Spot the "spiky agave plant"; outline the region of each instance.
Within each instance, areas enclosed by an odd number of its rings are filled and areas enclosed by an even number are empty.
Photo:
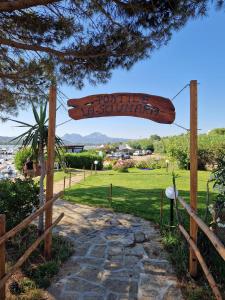
[[[44,187],[44,181],[46,172],[45,167],[45,158],[48,140],[48,128],[47,107],[47,101],[40,102],[39,113],[33,103],[31,102],[33,114],[35,120],[35,124],[30,124],[20,121],[12,119],[8,120],[18,123],[18,127],[28,128],[28,130],[20,135],[14,139],[17,143],[22,142],[22,147],[31,147],[32,155],[38,163],[40,167],[40,177],[39,204],[40,208],[44,204],[45,200]],[[55,151],[56,155],[62,162],[62,156],[61,156],[63,144],[62,140],[57,136],[55,138]],[[40,234],[44,231],[44,226],[43,213],[39,218],[38,226],[38,230]]]

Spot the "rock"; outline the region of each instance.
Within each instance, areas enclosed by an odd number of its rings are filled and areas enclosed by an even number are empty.
[[[108,251],[108,255],[119,255],[123,253],[123,247],[118,245],[118,246],[109,247]]]
[[[131,255],[128,255],[124,257],[124,263],[127,268],[133,268],[135,265],[135,267],[137,266],[139,262],[139,258],[135,256]]]
[[[133,245],[135,241],[134,239],[134,235],[133,234],[129,234],[125,236],[120,239],[119,242],[126,247],[129,246]]]
[[[84,294],[82,300],[104,300],[104,297],[102,295],[96,294]]]
[[[109,278],[110,279],[106,279],[105,283],[104,281],[104,285],[109,291],[113,292],[116,291],[118,293],[124,293],[128,294],[129,292],[129,285],[130,287],[129,281],[120,280],[116,279],[113,279]]]
[[[152,274],[161,275],[168,274],[166,275],[173,274],[173,272],[172,268],[170,264],[167,260],[151,259],[147,260],[146,259],[143,263],[145,273],[147,274],[148,273]]]
[[[102,258],[106,257],[105,256],[105,254],[106,246],[104,245],[97,245],[90,251],[89,255],[93,257]]]
[[[137,245],[133,247],[127,247],[125,250],[125,255],[131,255],[136,256],[141,258],[146,254],[144,249],[142,245]]]
[[[101,283],[102,279],[103,271],[103,269],[97,267],[91,266],[90,266],[83,268],[77,275],[77,277],[82,278],[86,280],[98,283]]]
[[[140,231],[138,231],[134,233],[134,241],[137,243],[143,243],[145,240],[146,239],[145,236],[144,232]]]
[[[86,280],[79,278],[72,278],[68,279],[66,284],[65,287],[65,292],[77,292],[81,293],[88,292],[92,292],[102,294],[104,293],[104,288],[96,284],[94,284]],[[65,299],[67,299],[66,297]]]
[[[118,298],[119,297],[115,294],[111,293],[107,296],[107,300],[117,300]]]

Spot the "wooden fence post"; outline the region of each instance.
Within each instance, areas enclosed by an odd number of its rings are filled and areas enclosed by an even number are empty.
[[[84,182],[86,178],[85,170],[85,167],[83,167],[83,170]]]
[[[162,227],[162,224],[163,220],[162,222],[163,218],[163,206],[164,194],[164,190],[161,191],[160,206],[160,227]]]
[[[71,183],[72,179],[71,177],[72,177],[71,173],[72,174],[70,171],[69,183],[69,187],[71,187]]]
[[[112,204],[112,184],[110,184],[109,189],[109,197],[110,207]]]
[[[0,246],[0,281],[5,275],[5,242],[3,242]],[[1,214],[0,215],[0,237],[4,235],[5,233],[5,215]],[[5,300],[5,284],[0,290],[0,300]]]
[[[64,176],[64,185],[63,189],[65,192],[66,184],[66,176]]]
[[[198,173],[197,175],[198,167],[198,161],[197,157],[198,153],[198,140],[197,117],[198,119],[197,113],[198,109],[197,105],[197,80],[192,80],[190,83],[190,206],[196,213],[197,209],[197,195]],[[192,248],[190,246],[189,265],[189,271],[192,277],[197,277],[197,258]],[[197,224],[194,219],[190,216],[190,234],[191,238],[196,245],[197,243],[197,236],[198,228]]]
[[[48,135],[47,156],[48,154],[47,163],[47,167],[46,190],[46,202],[50,201],[51,200],[53,196],[54,174],[54,170],[55,148],[55,144],[56,112],[56,87],[57,86],[53,85],[50,87],[49,104],[49,118]],[[45,241],[44,254],[47,259],[51,258],[52,236],[51,230],[45,238]],[[48,229],[52,224],[52,205],[46,210],[45,219],[45,229]]]

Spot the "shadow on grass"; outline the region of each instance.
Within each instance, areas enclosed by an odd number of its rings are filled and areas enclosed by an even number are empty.
[[[117,186],[113,186],[112,193],[112,201],[110,204],[109,195],[109,188],[106,186],[88,186],[82,185],[66,190],[64,199],[71,202],[95,206],[104,207],[112,207],[115,211],[119,212],[128,213],[159,223],[160,221],[160,204],[162,196],[162,189],[137,189],[121,187]],[[198,212],[201,217],[204,217],[206,208],[206,192],[198,192],[198,199],[199,207]],[[170,215],[170,202],[164,195],[163,200],[163,223],[168,223]],[[188,201],[189,197],[189,193],[186,191],[179,190],[180,196],[184,197]],[[184,219],[186,224],[188,219],[188,215],[180,206],[180,210]]]

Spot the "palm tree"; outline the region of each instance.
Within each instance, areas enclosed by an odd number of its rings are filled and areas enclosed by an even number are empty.
[[[34,118],[36,123],[34,125],[23,122],[18,120],[10,119],[9,120],[20,124],[18,127],[28,128],[28,130],[13,140],[16,140],[18,144],[22,140],[22,147],[26,147],[30,146],[32,151],[32,155],[37,162],[40,167],[40,174],[39,203],[39,207],[43,206],[45,201],[44,189],[45,169],[45,160],[46,150],[48,139],[48,128],[47,121],[48,123],[47,112],[47,101],[45,101],[40,104],[40,109],[38,114],[36,107],[31,101]],[[62,160],[61,156],[63,143],[61,139],[56,136],[55,139],[55,152],[61,161]],[[40,234],[43,232],[44,228],[43,213],[39,218],[38,226],[38,230]]]

